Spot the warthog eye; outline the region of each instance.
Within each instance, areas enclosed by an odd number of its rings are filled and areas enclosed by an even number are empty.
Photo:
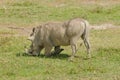
[[[33,28],[32,30],[34,33],[35,29],[35,28]]]

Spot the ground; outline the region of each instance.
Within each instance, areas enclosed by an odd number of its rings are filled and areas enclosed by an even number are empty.
[[[0,2],[0,80],[63,80],[116,80],[120,80],[120,36],[120,1],[118,0],[58,0],[23,0],[3,0],[1,1]],[[70,46],[66,47],[62,46],[65,50],[60,54],[56,56],[49,57],[49,58],[44,56],[43,51],[39,57],[28,56],[24,55],[24,53],[25,45],[29,46],[31,42],[27,40],[27,35],[28,37],[33,27],[35,27],[43,23],[45,23],[49,21],[65,21],[75,17],[80,17],[85,19],[89,21],[91,27],[90,36],[91,49],[92,57],[91,59],[87,59],[86,56],[86,50],[84,45],[83,44],[80,48],[79,44],[83,41],[81,40],[78,41],[78,51],[76,55],[77,56],[74,60],[73,62],[68,61],[68,59],[71,54],[71,48]]]

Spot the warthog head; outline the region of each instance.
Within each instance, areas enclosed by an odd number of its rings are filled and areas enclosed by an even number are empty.
[[[39,55],[35,53],[37,53],[35,50],[35,46],[32,44],[34,44],[33,40],[34,42],[35,35],[37,31],[37,28],[39,27],[34,27],[36,28],[33,28],[31,33],[27,40],[31,41],[31,44],[29,48],[25,48],[25,53],[29,55]]]
[[[30,39],[31,43],[30,47],[25,49],[25,53],[28,55],[38,56],[41,51],[44,47],[43,45],[38,45],[38,42],[36,42],[36,38],[37,40],[36,36],[40,29],[40,27],[37,27],[33,28],[33,29],[29,37],[28,38],[29,41]],[[60,48],[60,46],[55,46],[54,49],[53,53],[51,51],[51,54],[59,54],[60,52],[64,50],[65,49]]]
[[[26,47],[25,49],[25,53],[29,55],[32,55],[33,52],[31,48],[27,49]]]

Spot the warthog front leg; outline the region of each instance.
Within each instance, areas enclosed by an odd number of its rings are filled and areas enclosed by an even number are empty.
[[[54,49],[54,51],[50,53],[53,55],[57,55],[61,53],[64,49],[60,48],[60,46],[55,46]]]
[[[44,53],[46,57],[47,55],[47,57],[51,56],[51,54],[52,46],[45,46],[45,53]]]

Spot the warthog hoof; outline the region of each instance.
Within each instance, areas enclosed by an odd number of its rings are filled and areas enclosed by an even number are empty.
[[[56,50],[52,52],[51,51],[51,55],[57,55],[61,53],[64,49],[60,49]]]

